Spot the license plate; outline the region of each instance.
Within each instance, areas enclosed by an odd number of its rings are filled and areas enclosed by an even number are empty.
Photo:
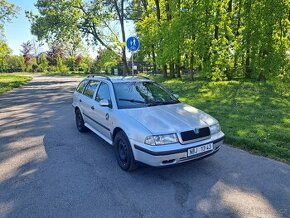
[[[213,150],[213,143],[208,143],[210,144],[207,144],[193,148],[188,149],[188,156],[192,156],[195,155],[208,151]]]

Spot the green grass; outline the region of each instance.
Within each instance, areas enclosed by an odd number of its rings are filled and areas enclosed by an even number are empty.
[[[31,77],[22,75],[12,74],[0,73],[0,94],[4,93],[27,83],[28,82],[32,79]]]
[[[236,81],[216,82],[196,81],[194,82],[175,79],[167,80],[163,80],[159,78],[158,80],[174,92],[180,96],[180,100],[200,109],[210,114],[219,120],[225,135],[225,142],[232,145],[249,151],[253,153],[266,156],[289,163],[290,163],[290,85],[285,83],[268,83],[248,82]]]

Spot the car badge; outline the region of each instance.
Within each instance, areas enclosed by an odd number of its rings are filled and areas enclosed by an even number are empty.
[[[197,128],[195,128],[194,131],[195,134],[199,134],[199,129]]]

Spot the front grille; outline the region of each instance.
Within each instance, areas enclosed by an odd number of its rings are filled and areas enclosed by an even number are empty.
[[[181,135],[180,133],[183,142],[185,142],[195,140],[201,138],[202,138],[210,136],[210,131],[209,127],[203,127],[205,128],[200,128],[196,134],[194,130],[193,130],[182,132],[181,131]]]

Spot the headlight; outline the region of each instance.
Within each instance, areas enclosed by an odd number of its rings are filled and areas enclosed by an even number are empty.
[[[176,134],[166,134],[168,135],[164,135],[148,136],[146,137],[144,143],[150,145],[161,145],[170,144],[178,142],[178,139]]]
[[[215,124],[211,126],[210,127],[211,136],[212,135],[220,132],[221,130],[219,123]]]

